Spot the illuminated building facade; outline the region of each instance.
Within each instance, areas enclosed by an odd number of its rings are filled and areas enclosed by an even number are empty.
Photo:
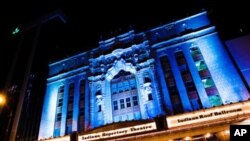
[[[229,57],[218,35],[207,16],[206,11],[195,15],[143,32],[137,34],[132,31],[104,41],[99,41],[99,47],[91,50],[54,63],[49,65],[50,71],[47,81],[47,87],[40,126],[39,139],[54,138],[71,134],[76,131],[83,136],[78,140],[85,140],[92,139],[96,137],[105,138],[106,133],[86,136],[84,135],[89,131],[115,124],[121,124],[125,122],[129,122],[153,120],[159,117],[166,116],[167,122],[169,127],[176,126],[171,124],[174,120],[171,118],[178,114],[184,115],[188,113],[212,108],[248,100],[249,98],[249,93]],[[148,131],[158,129],[153,123],[148,123],[142,127],[132,126],[128,132],[126,128],[121,128],[122,131],[110,133],[108,137],[115,137],[119,135],[126,135],[129,133],[139,133],[139,130]],[[182,122],[190,119],[180,118],[177,123]]]

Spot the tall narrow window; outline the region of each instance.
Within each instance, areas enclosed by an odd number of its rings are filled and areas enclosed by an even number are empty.
[[[112,90],[112,94],[116,94],[118,90],[117,89],[117,84],[115,83],[111,85]]]
[[[130,88],[132,89],[136,89],[136,84],[134,76],[133,78],[129,80]]]
[[[67,117],[66,124],[66,129],[65,133],[68,134],[70,134],[72,131],[72,125],[73,113],[73,109],[74,93],[74,83],[71,83],[69,86],[69,92],[68,101],[67,110],[67,114],[66,119]]]
[[[130,97],[128,98],[126,98],[126,107],[131,107]]]
[[[78,125],[78,131],[80,131],[84,130],[85,122],[84,118],[85,116],[85,111],[84,113],[85,107],[85,80],[81,80],[80,83],[79,96],[80,94],[79,103],[79,110]]]
[[[101,105],[98,105],[98,112],[101,112],[102,110]]]
[[[172,71],[170,66],[169,61],[167,56],[164,56],[160,58],[161,63],[164,73],[165,80],[167,84],[166,85],[168,89],[170,97],[171,102],[173,106],[173,113],[175,114],[182,113],[183,111],[182,103],[181,102],[180,97],[176,84]]]
[[[59,137],[60,135],[61,120],[62,116],[62,110],[63,100],[64,90],[64,86],[60,86],[58,90],[57,106],[56,111],[55,123],[54,128],[54,137]]]
[[[136,106],[138,105],[138,101],[137,96],[133,96],[133,105]]]
[[[114,110],[118,110],[118,105],[117,101],[113,101]]]
[[[121,109],[124,109],[125,108],[124,99],[121,99],[120,101],[120,105]]]
[[[176,61],[177,59],[177,64],[178,64],[182,79],[184,83],[188,96],[190,102],[193,110],[197,110],[201,108],[202,108],[202,106],[201,101],[196,88],[191,74],[187,63],[184,55],[183,51],[179,51],[175,53]]]
[[[143,84],[144,90],[144,94],[148,96],[148,101],[149,101],[153,100],[152,91],[152,85],[151,80],[148,75],[147,73],[143,74],[145,75],[144,80],[144,86]]]
[[[96,100],[97,108],[97,112],[102,112],[102,102],[103,104],[102,100],[102,96],[101,89],[99,89],[98,91],[97,89],[96,96]]]
[[[222,102],[218,91],[215,85],[211,75],[209,69],[208,69],[204,59],[198,47],[191,47],[190,50],[190,52],[195,63],[196,67],[198,71],[204,87],[207,94],[209,100],[212,106],[217,106],[222,105]]]
[[[149,101],[153,100],[152,94],[150,94],[152,93],[148,94],[148,99]]]

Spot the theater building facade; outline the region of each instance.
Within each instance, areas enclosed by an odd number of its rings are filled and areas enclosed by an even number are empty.
[[[47,79],[47,86],[41,120],[38,140],[78,141],[89,140],[198,140],[229,140],[229,124],[239,124],[247,121],[250,111],[249,93],[244,83],[218,35],[215,28],[211,23],[205,11],[197,14],[165,25],[160,26],[144,32],[136,33],[132,30],[124,34],[99,42],[99,46],[87,52],[84,52],[49,65],[49,75]]]

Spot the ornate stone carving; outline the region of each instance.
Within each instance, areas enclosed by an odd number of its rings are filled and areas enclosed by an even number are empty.
[[[145,95],[152,94],[152,86],[151,82],[147,82],[143,84],[144,92]]]
[[[93,58],[89,59],[90,65],[90,71],[92,76],[98,76],[96,75],[106,74],[109,69],[119,60],[123,60],[127,63],[132,63],[136,68],[138,71],[141,67],[138,64],[146,61],[151,58],[149,46],[147,41],[144,42],[138,45],[134,45],[128,48],[122,49],[118,49],[114,50],[111,54],[105,55],[101,55],[101,56],[97,58]]]

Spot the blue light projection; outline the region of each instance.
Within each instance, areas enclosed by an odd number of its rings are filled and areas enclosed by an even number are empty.
[[[203,37],[196,41],[197,45],[199,46],[202,53],[209,69],[211,72],[212,77],[214,80],[214,82],[218,89],[219,93],[222,98],[223,104],[227,104],[231,102],[233,103],[245,100],[249,98],[249,94],[247,90],[239,76],[228,55],[225,50],[224,46],[223,45],[218,37],[217,33],[213,33]]]
[[[158,116],[165,115],[172,115],[225,104],[247,100],[249,97],[249,93],[244,85],[226,52],[223,45],[208,18],[206,11],[196,15],[140,33],[136,34],[132,31],[110,39],[99,42],[100,46],[88,52],[82,53],[49,65],[50,70],[44,104],[43,108],[39,134],[39,139],[62,136],[77,131],[85,131],[105,125],[125,121],[153,119]],[[104,55],[98,55],[102,52]]]
[[[39,139],[44,138],[42,139],[46,138],[53,137],[54,124],[55,118],[56,109],[57,93],[58,91],[57,86],[60,85],[60,82],[56,83],[53,84],[55,85],[47,85],[47,87],[44,102],[42,114],[40,126],[39,135]]]
[[[116,49],[111,53],[107,55],[92,59],[90,65],[103,70],[99,73],[97,69],[92,68],[92,76],[88,77],[91,83],[90,89],[91,95],[90,105],[94,107],[90,107],[91,127],[92,128],[98,127],[102,125],[109,124],[116,122],[128,120],[132,120],[147,119],[155,117],[161,113],[160,100],[156,89],[157,85],[156,79],[153,71],[154,69],[153,65],[154,59],[150,58],[149,54],[148,45],[146,41],[141,44],[137,45],[133,45],[132,47],[124,49]],[[135,76],[133,80],[118,80],[123,76],[118,75],[123,71],[127,73],[130,73],[131,76]],[[114,105],[118,105],[115,107],[121,110],[118,112],[114,110]],[[145,82],[146,76],[151,82]],[[117,79],[115,84],[111,84],[114,79]],[[114,94],[114,89],[119,89]],[[137,57],[133,54],[137,51]],[[135,112],[125,112],[130,110]],[[117,58],[115,59],[112,62],[112,58]],[[95,76],[95,75],[100,73],[100,75]],[[151,87],[148,89],[145,87]],[[131,107],[129,101],[131,101]],[[136,105],[133,103],[139,103]],[[122,113],[123,109],[125,113]],[[144,48],[146,50],[141,50]],[[109,61],[109,63],[104,61]],[[103,64],[105,62],[106,66]],[[113,90],[111,91],[112,86]]]

